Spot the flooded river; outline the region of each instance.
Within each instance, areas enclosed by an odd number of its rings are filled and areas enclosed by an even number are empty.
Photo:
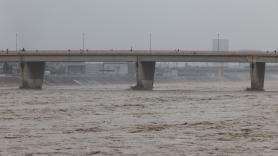
[[[195,155],[206,156],[210,155],[229,156],[259,155],[274,156],[278,155],[278,86],[274,81],[266,84],[267,92],[248,92],[244,89],[249,86],[249,82],[222,82],[158,84],[154,91],[132,91],[127,89],[128,85],[77,87],[46,87],[42,90],[36,91],[5,87],[0,88],[0,155],[38,156],[45,155],[147,155],[153,156],[172,155]]]

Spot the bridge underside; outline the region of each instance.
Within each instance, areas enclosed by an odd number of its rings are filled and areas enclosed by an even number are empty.
[[[278,55],[276,52],[262,51],[201,51],[169,50],[152,50],[151,52],[148,50],[88,50],[84,51],[80,50],[42,50],[8,51],[9,50],[0,52],[0,61],[5,62],[13,61],[14,62],[135,62],[139,60],[143,62],[233,62],[237,63],[240,62],[244,63],[255,62],[278,63]]]
[[[26,89],[42,89],[44,77],[45,63],[46,62],[21,62],[20,65],[22,74],[22,84],[19,88]],[[150,61],[138,61],[136,64],[136,72],[137,84],[131,89],[138,90],[152,90],[154,85],[154,81],[155,69],[156,62]],[[255,63],[250,63],[250,71],[251,87],[247,89],[249,90],[256,91],[263,91],[264,89],[265,66],[267,64],[264,62],[253,62]]]
[[[85,50],[87,51],[79,50],[56,50],[14,51],[5,50],[0,53],[0,61],[5,62],[22,62],[20,63],[22,74],[22,83],[21,88],[40,89],[42,88],[44,74],[45,62],[137,62],[136,71],[137,69],[137,84],[132,88],[137,89],[150,90],[153,88],[155,68],[155,62],[215,62],[246,63],[250,63],[251,86],[250,90],[263,90],[264,86],[265,66],[266,63],[278,63],[278,55],[276,51],[272,52],[266,51],[196,51],[174,50],[151,50],[153,51],[145,50]]]

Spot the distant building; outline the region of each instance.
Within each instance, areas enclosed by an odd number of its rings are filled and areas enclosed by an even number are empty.
[[[134,63],[130,63],[106,62],[72,62],[58,63],[54,63],[50,62],[52,63],[48,63],[46,67],[46,71],[48,71],[52,74],[98,74],[103,73],[123,75],[130,74],[132,75],[135,74],[135,65]]]
[[[66,67],[65,72],[68,74],[84,74],[86,73],[86,69],[85,62],[68,62],[70,63],[66,63]]]
[[[53,74],[85,74],[86,72],[86,67],[84,62],[54,62],[50,62],[46,64],[46,69],[44,70],[48,71]]]
[[[105,73],[117,74],[121,75],[125,75],[129,73],[129,70],[128,63],[114,63],[110,62],[112,63],[103,63],[102,71]]]
[[[14,69],[17,69],[15,67],[18,65],[14,63],[3,62],[5,63],[1,63],[1,68],[0,66],[1,70],[1,73],[6,74],[10,74],[14,73]]]
[[[228,51],[229,49],[229,40],[225,39],[213,39],[212,44],[212,50],[215,51]]]
[[[86,65],[86,74],[97,74],[101,73],[100,69],[101,70],[103,66],[102,64],[104,63],[96,62],[87,62]]]

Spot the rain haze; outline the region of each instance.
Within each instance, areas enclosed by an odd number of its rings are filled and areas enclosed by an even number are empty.
[[[0,0],[0,35],[0,48],[15,49],[15,34],[18,33],[19,37],[19,46],[29,49],[80,49],[82,46],[82,33],[85,33],[86,39],[86,48],[91,49],[128,49],[132,46],[138,49],[147,49],[149,34],[152,33],[154,49],[171,49],[178,48],[190,50],[194,49],[207,50],[211,50],[211,39],[216,38],[219,32],[222,38],[230,39],[231,49],[243,49],[272,50],[278,48],[278,21],[277,17],[278,11],[278,2],[274,0],[195,0],[97,0],[4,0]]]
[[[0,156],[43,156],[82,155],[157,156],[278,156],[278,151],[278,34],[278,0],[272,0],[0,0]]]

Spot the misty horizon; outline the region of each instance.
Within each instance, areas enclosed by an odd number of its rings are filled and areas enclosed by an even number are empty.
[[[18,47],[29,49],[82,49],[82,33],[85,33],[85,49],[130,49],[131,46],[135,49],[149,49],[149,34],[152,33],[152,49],[175,49],[177,48],[187,50],[212,50],[212,40],[216,38],[219,32],[221,37],[230,41],[230,50],[272,50],[277,49],[278,45],[277,39],[278,35],[277,27],[278,23],[276,16],[278,12],[278,2],[274,0],[268,0],[264,1],[256,0],[247,0],[243,1],[237,0],[232,1],[224,0],[213,0],[209,1],[195,0],[181,1],[183,0],[160,0],[162,1],[150,0],[133,1],[127,0],[110,1],[108,0],[85,0],[81,1],[67,0],[56,1],[52,0],[45,1],[41,0],[0,0],[0,49],[15,49],[15,37],[18,32]]]

